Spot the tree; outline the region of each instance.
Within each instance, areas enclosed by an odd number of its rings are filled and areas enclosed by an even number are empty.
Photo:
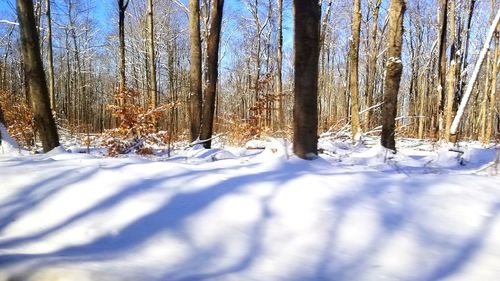
[[[150,79],[149,77],[150,86],[149,84],[150,96],[150,107],[154,110],[157,106],[157,100],[158,102],[157,93],[156,67],[155,57],[154,36],[154,29],[153,6],[153,0],[148,0],[148,42],[149,64],[149,71]]]
[[[389,25],[388,44],[387,48],[388,58],[386,65],[386,76],[384,86],[384,104],[382,110],[382,128],[381,145],[387,149],[396,150],[395,145],[395,120],[397,112],[397,100],[402,72],[401,52],[403,28],[403,19],[406,8],[404,0],[391,0],[389,11]]]
[[[206,65],[207,71],[206,84],[204,95],[204,99],[201,132],[201,139],[204,140],[203,144],[205,148],[211,148],[211,138],[213,131],[215,104],[218,76],[218,58],[220,38],[220,34],[222,22],[224,0],[214,0],[211,6],[209,34],[207,42]]]
[[[438,114],[437,118],[438,122],[437,130],[440,135],[439,138],[441,139],[443,135],[444,131],[444,121],[443,117],[445,105],[445,95],[446,73],[446,55],[445,55],[447,43],[446,40],[448,17],[448,0],[440,0],[441,2],[439,20],[440,21],[439,28],[439,34],[438,41],[439,39],[438,60],[438,78],[437,95],[439,103]]]
[[[486,56],[488,52],[491,41],[497,27],[500,21],[500,10],[498,10],[496,15],[491,25],[486,38],[484,45],[479,54],[474,70],[468,83],[461,101],[456,114],[453,120],[450,130],[450,135],[455,135],[457,132],[459,123],[464,113],[465,108],[472,93],[477,78],[482,65]]]
[[[483,144],[490,144],[493,129],[494,117],[496,106],[496,92],[497,76],[499,71],[500,47],[499,49],[500,26],[499,24],[495,33],[494,50],[494,57],[493,62],[494,62],[492,74],[492,79],[491,83],[492,85],[490,93],[490,100],[489,109],[487,113],[486,128],[485,136],[483,140]]]
[[[119,39],[120,61],[120,91],[123,91],[126,87],[125,62],[125,30],[124,26],[125,18],[125,13],[127,8],[129,4],[129,0],[118,0],[119,18]]]
[[[349,55],[350,67],[349,65],[350,73],[349,86],[351,97],[351,120],[353,142],[359,141],[360,135],[359,108],[359,97],[358,76],[359,56],[360,32],[361,21],[360,0],[354,0],[354,6],[352,22],[352,37]]]
[[[202,63],[201,58],[202,54],[201,47],[200,22],[200,15],[199,0],[189,0],[189,23],[190,31],[189,35],[190,45],[190,72],[189,76],[190,82],[189,90],[190,90],[189,96],[190,108],[190,123],[191,141],[195,141],[200,135],[202,100]]]
[[[277,102],[277,124],[279,129],[283,129],[284,123],[283,101],[282,78],[282,61],[283,53],[282,49],[283,41],[283,31],[282,33],[283,27],[283,0],[277,0],[278,17],[277,36],[277,51],[276,55],[277,62],[276,60],[277,68],[276,72],[277,82],[276,88]]]
[[[51,12],[51,8],[50,0],[45,0],[46,9],[47,31],[47,55],[48,67],[49,85],[49,89],[50,103],[52,111],[56,111],[55,85],[54,72],[53,53],[52,40],[52,27]]]
[[[450,12],[449,16],[450,20],[450,38],[449,40],[451,45],[450,52],[450,60],[448,78],[446,101],[445,112],[445,124],[444,122],[445,127],[444,140],[448,142],[450,139],[450,130],[452,119],[454,101],[455,91],[455,84],[457,63],[456,46],[456,34],[455,28],[456,24],[455,17],[455,0],[450,0]]]
[[[373,104],[373,99],[375,84],[374,86],[377,67],[377,38],[378,22],[379,12],[382,0],[370,0],[370,6],[372,10],[372,22],[370,34],[370,47],[368,63],[366,90],[366,109],[370,108]],[[369,130],[371,125],[372,115],[372,111],[369,109],[366,113],[365,126],[365,130]]]
[[[320,35],[321,7],[317,1],[303,0],[294,0],[294,46],[295,56],[294,65],[295,69],[294,76],[294,81],[295,87],[294,92],[293,125],[294,129],[293,136],[293,149],[295,154],[300,158],[310,160],[316,158],[317,154],[318,104],[318,68],[320,45],[319,47]]]
[[[22,53],[24,61],[24,65],[27,81],[27,85],[33,112],[35,126],[40,136],[42,143],[44,152],[47,152],[60,145],[56,126],[51,111],[48,90],[40,52],[39,39],[34,17],[33,2],[30,0],[16,0],[17,13],[19,22],[22,47]]]
[[[3,112],[1,104],[0,105],[0,125],[4,125],[5,127],[5,124]],[[0,147],[2,144],[2,132],[0,127]]]

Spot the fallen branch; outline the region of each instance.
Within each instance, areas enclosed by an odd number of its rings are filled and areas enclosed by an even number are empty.
[[[451,126],[450,131],[450,135],[455,135],[457,131],[459,123],[461,119],[473,89],[480,70],[489,48],[491,40],[495,32],[497,26],[500,20],[500,10],[498,10],[495,18],[490,28],[486,39],[483,47],[481,51],[477,62],[476,63],[475,67],[469,82],[468,81],[467,87],[454,119]]]
[[[203,144],[204,143],[220,137],[226,135],[225,133],[221,133],[221,134],[216,135],[208,139],[202,140],[200,140],[198,139],[189,144],[186,148],[186,149],[194,146],[199,144]]]

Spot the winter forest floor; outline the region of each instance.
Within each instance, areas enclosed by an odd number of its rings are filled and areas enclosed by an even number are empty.
[[[293,280],[402,280],[406,281],[443,280],[500,280],[500,179],[498,167],[494,166],[497,147],[483,148],[473,143],[464,143],[458,148],[463,154],[425,141],[399,139],[399,154],[388,158],[377,145],[353,146],[346,142],[322,139],[320,146],[326,151],[315,161],[304,161],[292,156],[286,143],[273,139],[264,144],[266,149],[222,148],[207,150],[196,147],[175,150],[172,156],[143,157],[131,155],[114,158],[101,156],[98,149],[91,149],[92,154],[80,153],[83,149],[68,144],[47,154],[31,155],[4,147],[0,152],[0,280],[66,280],[77,281],[100,280],[158,281],[177,280]]]

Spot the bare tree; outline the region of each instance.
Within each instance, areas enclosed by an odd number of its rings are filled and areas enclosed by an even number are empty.
[[[456,31],[455,8],[455,0],[450,0],[449,19],[450,17],[450,36],[449,40],[451,45],[450,52],[450,60],[448,76],[447,81],[447,87],[446,104],[444,113],[445,117],[444,130],[445,128],[444,137],[444,141],[450,141],[450,129],[452,120],[453,108],[455,96],[455,84],[457,63],[456,48]]]
[[[448,0],[440,0],[439,29],[439,34],[438,41],[439,39],[438,60],[438,81],[439,85],[437,87],[438,107],[439,105],[437,118],[438,122],[438,126],[436,128],[440,136],[439,135],[440,140],[444,134],[444,122],[443,118],[445,103],[445,95],[446,73],[446,55],[445,55],[447,43],[446,36],[447,32],[448,14]]]
[[[156,68],[155,52],[154,39],[154,29],[153,6],[153,0],[148,0],[148,43],[149,65],[149,71],[150,79],[149,77],[150,86],[149,84],[150,98],[150,107],[154,110],[157,106],[158,99],[157,95],[157,91]]]
[[[360,0],[354,0],[354,6],[352,22],[352,38],[349,55],[349,59],[350,63],[349,67],[350,71],[349,86],[351,97],[351,121],[353,141],[356,142],[360,139],[360,135],[359,108],[359,80],[358,76],[359,60],[359,52],[361,20]]]
[[[189,95],[190,105],[190,123],[191,141],[196,140],[200,135],[201,116],[202,108],[202,63],[201,58],[202,54],[201,47],[200,22],[200,15],[199,0],[189,0],[189,14],[190,36],[190,91]]]
[[[456,114],[453,120],[450,130],[450,135],[455,135],[458,129],[458,126],[462,117],[464,113],[465,108],[468,102],[471,95],[481,67],[488,52],[490,43],[500,21],[500,10],[498,10],[493,22],[490,27],[484,43],[484,45],[479,54],[479,56],[475,65],[474,70],[468,83],[461,101]]]
[[[486,126],[486,130],[485,135],[483,141],[484,144],[488,144],[490,143],[493,130],[494,117],[497,106],[496,103],[496,91],[497,77],[499,70],[500,49],[499,45],[500,29],[500,25],[497,25],[497,29],[495,33],[494,50],[494,56],[493,63],[492,78],[491,85],[492,85],[489,98],[489,103],[490,101],[489,108],[487,113]]]
[[[218,77],[218,60],[220,36],[223,12],[223,8],[224,0],[213,0],[211,7],[209,32],[207,44],[206,63],[207,72],[206,82],[207,84],[205,88],[201,132],[201,137],[204,142],[203,144],[205,148],[211,148],[211,138],[213,131],[215,105]]]
[[[283,53],[283,30],[283,0],[277,0],[278,15],[277,39],[277,51],[276,55],[277,62],[276,60],[277,66],[276,74],[277,80],[276,90],[277,100],[277,120],[278,128],[282,129],[284,125],[283,99],[283,88],[282,75]]]
[[[118,1],[119,17],[119,42],[120,48],[119,46],[120,52],[120,90],[123,90],[126,86],[126,77],[125,54],[125,14],[126,10],[129,4],[129,0],[117,0]]]
[[[370,33],[370,47],[368,63],[366,89],[366,108],[369,109],[373,104],[373,99],[375,84],[374,86],[377,67],[377,40],[378,22],[379,12],[382,0],[369,0],[370,6],[372,13],[372,23]],[[371,125],[372,115],[372,110],[368,110],[366,113],[365,126],[365,130],[369,129]]]
[[[47,55],[48,67],[49,89],[50,103],[52,111],[56,112],[56,103],[55,88],[54,67],[53,58],[52,35],[52,30],[51,9],[51,5],[50,0],[45,0],[46,9],[47,31]]]
[[[30,0],[17,0],[16,3],[18,19],[19,21],[22,46],[22,52],[24,60],[24,64],[30,98],[34,117],[34,121],[42,142],[44,152],[47,152],[60,145],[56,125],[51,112],[49,96],[40,51],[39,39],[34,17],[33,2]]]
[[[294,76],[295,91],[294,96],[294,122],[293,149],[295,154],[302,159],[314,159],[317,155],[317,151],[318,109],[318,67],[320,46],[319,45],[320,37],[321,7],[317,1],[303,0],[294,0],[294,44],[295,58],[294,65],[295,69]]]
[[[403,19],[406,8],[404,0],[391,0],[389,11],[389,29],[387,50],[388,56],[388,60],[386,64],[386,76],[384,86],[384,103],[382,113],[382,128],[381,145],[387,149],[396,150],[395,143],[395,120],[397,112],[397,101],[403,67],[401,59],[401,52],[403,28]]]

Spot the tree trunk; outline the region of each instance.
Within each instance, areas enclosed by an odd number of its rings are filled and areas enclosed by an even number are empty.
[[[283,19],[282,20],[283,12],[283,0],[277,0],[278,4],[278,17],[277,40],[277,75],[276,73],[277,79],[276,93],[277,99],[277,119],[278,129],[283,129],[284,124],[283,101],[282,78],[282,55],[283,35],[282,31]]]
[[[446,105],[444,114],[445,116],[445,127],[444,140],[449,143],[450,139],[450,130],[452,119],[455,92],[456,64],[456,34],[455,30],[456,26],[455,17],[455,0],[450,0],[450,12],[449,16],[450,20],[450,36],[449,40],[451,45],[450,58],[450,63],[449,68],[447,88]]]
[[[202,76],[201,45],[200,22],[199,0],[189,0],[189,14],[190,36],[190,92],[189,96],[190,108],[190,123],[191,141],[195,141],[200,135],[202,100]]]
[[[157,95],[157,91],[156,68],[155,52],[154,41],[154,29],[153,6],[153,0],[148,0],[148,42],[149,64],[149,73],[150,77],[149,81],[150,83],[149,87],[150,95],[150,109],[156,109],[158,100]]]
[[[439,18],[439,35],[438,64],[438,82],[439,84],[437,88],[438,108],[438,113],[437,117],[438,125],[436,129],[440,139],[442,139],[444,131],[444,121],[443,117],[445,104],[445,95],[446,71],[446,54],[445,56],[447,42],[446,41],[447,28],[448,0],[441,0],[441,6]]]
[[[482,97],[480,113],[480,129],[479,140],[484,144],[486,144],[485,139],[486,131],[487,129],[488,101],[490,97],[490,91],[491,93],[490,87],[496,87],[496,85],[490,83],[492,79],[493,71],[491,64],[496,65],[497,63],[495,60],[491,61],[491,49],[488,49],[486,66],[485,77],[484,92],[482,93]],[[489,23],[491,24],[494,18],[494,14],[495,2],[494,0],[490,0],[490,18]]]
[[[350,63],[350,74],[349,85],[351,97],[351,118],[352,132],[353,142],[357,142],[360,138],[359,106],[359,89],[358,85],[359,81],[358,77],[359,55],[360,33],[361,18],[360,5],[360,0],[354,0],[354,7],[352,23],[352,39],[350,49],[349,59]]]
[[[460,63],[458,77],[459,78],[458,87],[457,97],[455,101],[455,105],[456,107],[459,100],[462,96],[463,90],[466,85],[466,80],[467,74],[466,70],[468,65],[467,62],[468,54],[470,39],[470,33],[472,21],[473,11],[474,13],[474,7],[477,0],[470,0],[467,13],[467,20],[465,32],[465,37],[464,48],[461,52]],[[461,74],[464,73],[464,75]]]
[[[120,70],[120,91],[122,91],[126,88],[125,59],[125,31],[124,26],[125,16],[125,12],[128,6],[129,2],[129,0],[118,0],[119,16],[119,42],[120,62],[119,66]]]
[[[379,12],[381,4],[381,0],[376,0],[376,4],[372,8],[372,22],[370,38],[370,49],[368,65],[367,81],[366,96],[366,108],[370,108],[373,104],[373,100],[375,79],[377,67],[377,40],[378,20]],[[370,129],[372,121],[372,110],[368,110],[366,113],[365,128],[366,132]],[[373,0],[370,1],[371,4]]]
[[[317,155],[317,146],[318,110],[317,106],[318,94],[318,71],[321,12],[321,8],[317,1],[303,0],[295,0],[294,3],[294,42],[295,58],[294,65],[295,69],[294,76],[295,91],[294,96],[294,122],[293,149],[295,154],[302,159],[314,159]]]
[[[494,52],[494,58],[493,62],[494,62],[492,74],[491,88],[489,104],[489,109],[487,113],[486,130],[485,135],[483,141],[484,144],[488,144],[490,143],[493,130],[494,117],[496,108],[496,89],[497,79],[499,64],[498,62],[500,57],[499,39],[500,31],[500,25],[498,25],[495,35]]]
[[[46,80],[40,53],[39,38],[35,23],[33,4],[32,0],[17,0],[17,13],[20,26],[20,31],[22,46],[22,53],[24,60],[24,64],[27,81],[26,80],[31,102],[35,125],[39,133],[42,143],[44,152],[47,152],[60,145],[56,125],[50,107],[50,103]]]
[[[218,78],[218,59],[220,36],[223,12],[223,8],[224,0],[212,0],[214,1],[211,7],[209,34],[207,42],[206,67],[207,67],[207,85],[205,89],[204,98],[201,132],[201,139],[206,141],[203,144],[205,148],[211,148],[211,140],[208,140],[212,137],[213,130],[215,103]]]
[[[49,89],[50,103],[52,111],[56,112],[56,105],[55,88],[54,69],[53,58],[52,35],[52,26],[51,15],[50,0],[46,0],[45,5],[46,3],[46,8],[47,30],[47,53],[48,67]]]
[[[403,28],[403,22],[404,14],[406,9],[404,0],[391,0],[389,11],[389,22],[388,47],[388,60],[386,66],[386,76],[384,86],[384,103],[382,111],[382,128],[381,145],[387,149],[396,150],[395,143],[395,120],[397,112],[397,100],[402,72],[401,52]]]

